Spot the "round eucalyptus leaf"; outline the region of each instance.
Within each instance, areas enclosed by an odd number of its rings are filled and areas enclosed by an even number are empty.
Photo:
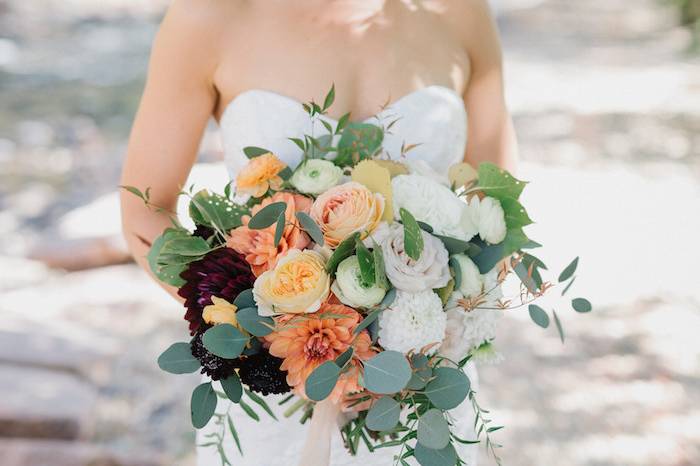
[[[231,324],[219,324],[210,328],[204,333],[202,341],[205,348],[210,352],[217,356],[227,359],[233,359],[239,356],[245,347],[249,339]]]
[[[449,367],[438,367],[433,372],[433,380],[430,381],[425,388],[425,394],[436,407],[444,410],[453,409],[463,402],[470,390],[470,381],[466,374],[461,370]]]
[[[391,394],[396,393],[404,389],[410,380],[412,373],[411,368],[405,355],[396,351],[385,351],[378,354],[364,363],[364,383],[366,388],[372,392],[379,394]]]
[[[445,448],[439,449],[431,449],[426,447],[419,443],[417,443],[414,452],[415,458],[421,466],[454,466],[457,462],[457,454],[452,444],[448,444]]]
[[[165,371],[174,374],[186,374],[195,372],[200,368],[201,364],[192,354],[190,344],[183,342],[179,342],[173,344],[158,357],[158,366]]]
[[[576,298],[572,300],[572,306],[575,311],[581,313],[589,313],[592,309],[592,305],[587,299],[583,298]]]
[[[217,396],[210,382],[201,384],[194,389],[191,398],[191,418],[193,426],[197,429],[204,428],[214,414],[217,403]]]
[[[263,337],[269,334],[273,331],[274,321],[271,317],[264,317],[259,315],[256,307],[248,307],[247,308],[239,309],[236,314],[237,322],[248,332],[257,337]]]
[[[379,432],[391,430],[398,424],[400,416],[400,407],[399,403],[389,396],[385,396],[376,401],[367,413],[366,422],[366,426],[371,430]]]
[[[449,444],[450,436],[449,426],[444,416],[443,412],[434,408],[429,410],[419,418],[417,433],[418,443],[425,447],[438,450],[444,448]]]
[[[314,220],[307,214],[303,212],[297,212],[296,215],[302,227],[309,235],[314,242],[320,246],[323,246],[325,241],[323,234],[320,228]]]
[[[250,307],[255,307],[256,305],[252,289],[246,289],[238,294],[238,296],[234,299],[233,304],[239,309]]]
[[[220,383],[224,392],[231,402],[238,403],[242,397],[243,389],[239,376],[235,372],[225,379],[221,379]]]
[[[550,324],[550,320],[548,314],[539,306],[531,303],[528,307],[528,311],[531,319],[539,326],[543,328],[547,328]]]
[[[335,360],[336,365],[341,368],[341,369],[345,367],[347,363],[351,360],[354,354],[354,349],[351,347],[338,356]]]
[[[577,257],[563,270],[558,278],[558,280],[560,283],[565,281],[572,277],[576,270],[578,264],[579,258],[580,257]]]
[[[308,398],[314,401],[320,401],[328,397],[333,390],[341,373],[340,367],[333,361],[326,361],[315,369],[308,377],[305,384],[305,391]]]
[[[411,358],[411,364],[413,368],[413,374],[407,386],[408,389],[413,390],[420,390],[424,388],[432,377],[432,369],[428,364],[428,359],[426,355],[421,353],[416,353]]]
[[[251,218],[248,224],[248,229],[264,229],[271,226],[277,221],[281,214],[285,212],[287,207],[286,202],[275,202],[264,207]]]

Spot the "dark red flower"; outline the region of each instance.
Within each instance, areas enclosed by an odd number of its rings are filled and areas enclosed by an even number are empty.
[[[186,309],[185,318],[190,322],[189,327],[192,336],[204,323],[202,316],[204,307],[212,303],[211,297],[215,296],[231,302],[243,291],[253,287],[255,279],[248,264],[243,257],[232,249],[224,247],[213,251],[201,259],[191,263],[181,276],[186,282],[178,291],[179,296],[184,297]]]

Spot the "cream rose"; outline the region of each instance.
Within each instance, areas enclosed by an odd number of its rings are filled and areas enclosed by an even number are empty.
[[[299,191],[306,194],[318,195],[337,185],[340,181],[343,175],[342,169],[338,167],[331,162],[326,160],[316,159],[310,159],[297,168],[290,180],[292,185]]]
[[[258,313],[262,316],[269,316],[277,314],[296,314],[316,312],[327,298],[330,290],[330,278],[325,268],[325,261],[322,255],[317,252],[310,250],[301,251],[297,249],[292,249],[278,262],[275,268],[265,272],[256,279],[253,290],[255,300],[258,306]]]
[[[411,259],[404,250],[404,230],[402,225],[397,223],[390,224],[382,223],[372,235],[364,241],[370,248],[375,241],[382,249],[382,253],[385,264],[385,271],[388,279],[397,289],[411,292],[441,288],[447,285],[451,277],[448,265],[449,255],[442,242],[428,233],[421,231],[424,245],[423,250],[418,260]]]
[[[367,286],[363,285],[360,273],[359,259],[353,255],[342,261],[339,265],[336,272],[336,278],[331,287],[332,291],[342,303],[355,308],[362,307],[371,307],[380,303],[386,294],[386,288],[377,285]]]
[[[330,189],[319,196],[311,207],[310,216],[320,227],[324,235],[326,243],[329,247],[334,248],[343,240],[356,232],[360,232],[364,235],[373,231],[380,222],[384,209],[384,199],[382,195],[371,191],[359,183],[355,182],[349,182]]]
[[[498,200],[488,196],[481,199],[477,196],[473,196],[468,202],[468,208],[472,222],[477,227],[479,235],[485,242],[492,244],[498,244],[504,240],[507,232],[504,210]]]

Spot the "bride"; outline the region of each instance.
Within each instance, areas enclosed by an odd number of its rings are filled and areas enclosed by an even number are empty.
[[[408,159],[425,162],[438,172],[463,159],[473,164],[488,160],[510,169],[515,158],[516,144],[511,121],[504,102],[501,52],[496,28],[485,0],[173,0],[154,44],[147,83],[132,131],[121,184],[151,188],[151,203],[173,210],[179,193],[195,160],[203,131],[212,115],[219,123],[224,143],[226,162],[232,178],[247,159],[241,149],[246,146],[266,147],[292,167],[301,160],[295,144],[279,136],[296,137],[310,132],[310,122],[300,103],[314,98],[319,102],[334,82],[337,96],[328,118],[330,122],[351,111],[353,120],[398,120],[383,144],[392,156],[399,156],[402,144],[420,144],[406,155]],[[301,427],[296,418],[253,421],[236,405],[232,407],[244,450],[244,457],[236,452],[232,438],[227,439],[227,456],[234,465],[269,466],[298,464],[302,466],[392,465],[395,452],[388,448],[369,454],[364,449],[355,458],[347,454],[338,433],[339,409],[326,401],[317,406],[312,420]],[[134,257],[145,270],[148,246],[170,223],[165,215],[146,209],[134,196],[122,195],[123,228]],[[472,409],[467,402],[452,413],[457,428],[466,437],[474,437]],[[221,463],[216,448],[199,447],[198,465],[213,466]],[[475,446],[459,452],[469,466],[476,464]],[[199,433],[199,444],[206,443],[207,427]],[[472,366],[471,379],[477,377]],[[167,290],[177,298],[175,289]]]

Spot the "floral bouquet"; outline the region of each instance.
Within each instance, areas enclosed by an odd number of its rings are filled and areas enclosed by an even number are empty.
[[[528,238],[523,229],[532,222],[519,200],[525,184],[495,165],[483,163],[476,170],[466,163],[455,164],[444,179],[404,157],[410,146],[404,146],[401,154],[385,154],[381,139],[391,125],[352,123],[345,114],[334,127],[321,117],[335,100],[333,88],[322,106],[312,102],[303,105],[310,117],[326,129],[324,135],[292,139],[302,153],[302,161],[294,170],[264,148],[249,147],[244,150],[250,162],[220,194],[205,191],[180,193],[189,197],[189,214],[197,228],[190,232],[177,221],[154,242],[147,258],[155,277],[178,288],[184,300],[192,341],[175,343],[159,357],[158,364],[165,371],[178,374],[200,371],[221,384],[221,391],[208,381],[195,388],[190,401],[193,427],[202,429],[213,417],[238,440],[233,419],[215,413],[218,396],[239,404],[251,416],[257,417],[253,404],[275,417],[262,395],[291,393],[283,402],[299,397],[286,414],[302,409],[302,423],[312,415],[314,402],[330,398],[352,414],[341,430],[347,448],[354,454],[362,442],[371,451],[379,447],[397,446],[396,462],[406,466],[411,457],[423,466],[462,465],[455,444],[480,442],[454,434],[449,410],[467,402],[475,410],[477,436],[498,459],[491,434],[497,430],[478,403],[465,369],[468,361],[494,358],[495,321],[509,309],[526,308],[535,324],[547,328],[551,316],[533,301],[555,285],[542,279],[545,263],[527,251],[541,246]],[[515,298],[504,298],[501,285],[511,273],[521,281]],[[557,277],[565,295],[573,282],[577,258]],[[570,302],[578,313],[592,310],[589,301],[578,297]],[[148,191],[124,187],[150,204]],[[564,337],[559,317],[553,310],[551,314],[563,342]],[[213,442],[227,465],[221,436]]]

